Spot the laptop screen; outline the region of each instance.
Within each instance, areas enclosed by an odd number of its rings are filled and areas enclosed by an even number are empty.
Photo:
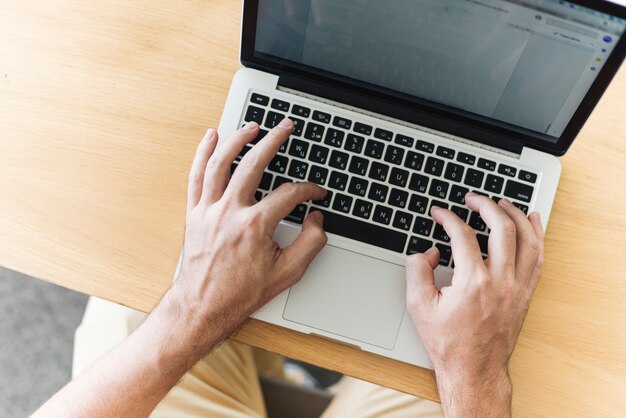
[[[521,132],[540,133],[544,140],[556,142],[567,126],[626,28],[625,20],[566,1],[552,0],[402,0],[389,1],[369,0],[259,0],[255,52],[412,96],[428,104]]]

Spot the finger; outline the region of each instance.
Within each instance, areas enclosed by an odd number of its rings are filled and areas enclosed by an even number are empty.
[[[199,145],[196,152],[189,175],[188,192],[188,203],[187,207],[189,211],[197,205],[202,195],[203,184],[207,162],[213,153],[217,143],[217,132],[213,129],[209,129],[206,133]]]
[[[440,255],[437,247],[433,247],[422,254],[415,254],[407,257],[406,266],[407,294],[407,305],[410,313],[418,312],[429,306],[438,299],[439,292],[435,286],[434,277],[434,269],[438,266]]]
[[[539,243],[539,253],[531,280],[531,285],[533,289],[536,285],[540,277],[540,274],[543,266],[544,258],[544,231],[543,226],[541,221],[541,217],[539,212],[533,212],[529,218],[534,231]]]
[[[242,201],[247,202],[251,200],[258,187],[265,169],[276,155],[280,147],[289,137],[293,130],[293,122],[286,118],[275,127],[244,156],[241,161],[228,186],[228,193],[231,194]]]
[[[277,276],[280,281],[279,286],[282,290],[290,286],[302,277],[310,264],[323,248],[327,241],[327,236],[323,229],[323,217],[322,213],[315,211],[310,213],[304,221],[301,233],[291,245],[283,250],[277,262],[276,268],[278,272]]]
[[[270,193],[255,206],[266,219],[268,228],[274,229],[279,222],[292,212],[297,205],[310,200],[320,200],[326,196],[327,191],[318,185],[308,182],[301,183],[285,183]]]
[[[450,211],[433,205],[431,211],[431,215],[436,222],[442,225],[451,240],[452,253],[455,261],[455,268],[467,271],[474,271],[478,269],[484,269],[484,264],[479,245],[474,230],[462,221],[457,215]]]
[[[516,231],[515,224],[511,218],[490,198],[472,193],[468,193],[465,200],[468,207],[473,210],[479,213],[481,217],[491,230],[488,242],[488,264],[496,269],[498,274],[505,274],[512,275],[515,273],[516,251]]]
[[[536,264],[539,253],[539,244],[538,239],[531,223],[523,212],[506,199],[502,199],[497,203],[513,221],[515,223],[516,231],[516,276],[521,279],[526,280],[530,279]]]
[[[245,145],[255,139],[258,134],[259,128],[258,124],[254,122],[249,122],[245,127],[236,131],[232,138],[226,141],[222,141],[208,161],[203,185],[202,200],[210,204],[220,199],[224,193],[230,179],[230,169],[233,162]]]

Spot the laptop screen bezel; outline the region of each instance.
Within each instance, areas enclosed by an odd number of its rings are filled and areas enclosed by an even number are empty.
[[[410,107],[411,112],[427,114],[431,116],[427,127],[459,136],[463,136],[457,127],[462,126],[471,127],[472,132],[478,132],[469,139],[482,142],[480,132],[490,137],[489,145],[498,144],[497,138],[501,138],[503,143],[513,142],[558,156],[565,154],[586,122],[623,62],[626,54],[626,33],[621,37],[564,131],[557,141],[544,134],[517,127],[508,128],[502,123],[490,124],[484,118],[438,104],[412,96],[286,60],[256,52],[255,45],[257,22],[258,0],[244,0],[241,51],[241,63],[245,66],[276,74],[280,76],[299,77],[339,89],[349,88],[351,92],[365,96],[372,100],[380,100],[397,104],[401,106]],[[618,17],[626,19],[626,7],[608,1],[580,0],[570,0],[570,2]],[[450,131],[449,126],[456,127],[455,131]]]

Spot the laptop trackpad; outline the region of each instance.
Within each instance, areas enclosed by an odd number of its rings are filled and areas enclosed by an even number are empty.
[[[283,315],[284,319],[292,321],[334,334],[388,349],[394,348],[405,308],[405,271],[404,267],[331,246],[327,245],[313,262],[304,278],[290,289],[287,303]]]

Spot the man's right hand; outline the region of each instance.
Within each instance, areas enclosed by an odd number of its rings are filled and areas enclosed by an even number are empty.
[[[488,243],[488,258],[483,261],[474,230],[450,211],[434,206],[431,213],[436,222],[442,225],[451,239],[455,268],[452,284],[439,290],[435,287],[433,271],[439,263],[439,254],[435,247],[424,254],[417,254],[407,258],[407,302],[408,308],[435,370],[442,405],[447,417],[472,416],[501,417],[510,415],[511,387],[508,375],[508,364],[540,274],[543,258],[543,232],[539,213],[532,213],[528,219],[521,211],[504,198],[497,204],[487,197],[469,193],[466,197],[467,206],[480,214],[491,231]]]

